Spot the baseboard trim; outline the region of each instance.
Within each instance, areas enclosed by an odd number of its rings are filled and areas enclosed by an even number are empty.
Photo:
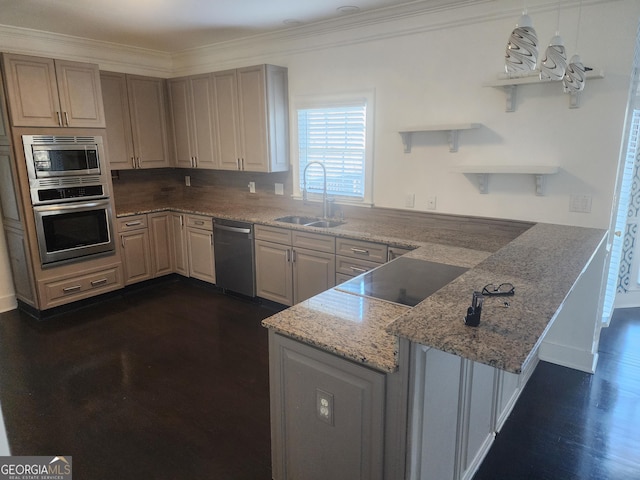
[[[0,313],[6,312],[17,308],[17,300],[15,294],[11,294],[6,296],[0,297]]]
[[[556,344],[544,341],[541,345],[539,352],[539,359],[550,363],[578,370],[588,373],[594,373],[597,365],[598,357],[598,352],[594,353],[590,351],[579,350],[565,345]]]

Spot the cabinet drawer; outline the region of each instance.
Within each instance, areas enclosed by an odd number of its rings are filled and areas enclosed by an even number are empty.
[[[147,214],[137,215],[118,219],[118,232],[124,232],[147,228]]]
[[[192,215],[187,215],[186,219],[187,227],[197,228],[209,231],[213,231],[213,222],[211,217]]]
[[[255,237],[257,240],[261,240],[287,245],[292,245],[292,234],[291,230],[281,228],[262,225],[255,225]]]
[[[327,235],[305,232],[295,230],[291,232],[292,234],[292,243],[294,247],[307,249],[329,253],[335,253],[335,237]]]
[[[340,285],[340,284],[352,279],[355,276],[351,275],[347,275],[342,273],[336,273],[336,278],[335,282],[336,286]]]
[[[378,243],[342,238],[336,238],[336,254],[351,257],[360,258],[371,261],[381,263],[387,262],[388,254],[388,249],[387,245]]]
[[[45,284],[45,288],[47,303],[52,302],[56,302],[63,298],[71,298],[75,300],[79,297],[83,297],[93,295],[98,293],[102,290],[111,290],[113,286],[119,285],[120,281],[119,269],[118,265],[107,269],[57,281],[53,281]]]
[[[336,255],[336,273],[340,273],[352,276],[357,276],[381,265],[378,263],[362,259]]]

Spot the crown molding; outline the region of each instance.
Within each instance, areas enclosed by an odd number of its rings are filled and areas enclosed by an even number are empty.
[[[170,53],[112,43],[18,27],[0,25],[0,44],[3,52],[63,59],[100,64],[101,70],[114,70],[119,72],[162,77],[169,77],[172,73],[172,58]]]
[[[508,19],[515,21],[522,12],[522,1],[513,0],[418,0],[410,3],[388,7],[309,24],[171,53],[12,26],[0,25],[0,43],[2,51],[24,54],[98,63],[101,69],[166,78],[215,71],[260,63],[283,63],[282,58],[287,56],[434,31]],[[532,15],[556,11],[558,7],[558,0],[528,0],[528,12]],[[560,7],[564,10],[592,5],[619,3],[626,0],[564,0]]]
[[[348,16],[343,18],[324,21],[244,38],[181,51],[173,54],[173,71],[179,76],[260,63],[268,63],[269,59],[315,51],[364,43],[493,21],[511,19],[515,22],[522,13],[522,2],[493,0],[461,0],[454,3],[441,1],[419,1]],[[558,7],[558,0],[543,0],[528,6],[528,12],[532,15],[556,11]],[[565,0],[561,6],[563,10],[599,4],[618,2],[624,0]]]

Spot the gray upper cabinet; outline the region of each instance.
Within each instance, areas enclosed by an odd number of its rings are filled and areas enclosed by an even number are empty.
[[[14,126],[39,127],[85,127],[104,128],[105,120],[98,66],[94,64],[57,60],[46,58],[9,54],[3,54],[3,60],[11,121]]]
[[[216,108],[216,140],[219,155],[218,168],[232,170],[263,172],[287,171],[289,167],[288,137],[288,95],[287,68],[270,65],[260,65],[213,73]]]
[[[157,168],[171,166],[167,128],[166,91],[165,80],[151,77],[128,75],[112,72],[101,72],[101,78],[105,109],[108,144],[108,153],[111,169]]]
[[[174,149],[175,165],[179,167],[212,169],[217,167],[216,157],[214,121],[215,117],[214,87],[212,73],[181,78],[171,79],[168,83],[173,134],[175,140]]]
[[[106,121],[107,143],[107,152],[111,169],[135,169],[135,157],[133,149],[133,141],[127,91],[126,78],[125,74],[109,72],[100,72]]]

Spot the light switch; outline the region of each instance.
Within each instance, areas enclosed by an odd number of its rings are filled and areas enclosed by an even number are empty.
[[[249,192],[252,193],[256,193],[255,188],[255,183],[256,182],[252,181],[248,183]]]
[[[284,195],[284,185],[281,183],[275,183],[275,194],[278,195]]]
[[[405,196],[405,207],[414,208],[415,204],[415,194],[413,193],[407,193]]]

